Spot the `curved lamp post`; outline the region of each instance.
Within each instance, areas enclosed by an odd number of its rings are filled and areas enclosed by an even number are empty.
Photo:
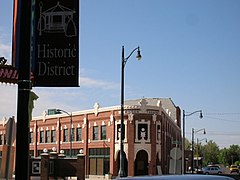
[[[199,144],[202,144],[200,142],[205,140],[206,144],[207,142],[207,138],[200,139],[200,141],[197,137],[197,154],[196,152],[197,156],[197,160],[196,165],[198,169],[199,162],[198,164],[199,152],[200,147]]]
[[[185,174],[185,118],[186,116],[190,116],[196,113],[199,113],[199,118],[203,118],[202,110],[198,110],[188,114],[185,113],[185,110],[183,110],[183,131],[182,146],[182,174]]]
[[[124,168],[124,159],[123,155],[124,147],[123,149],[124,132],[124,69],[126,64],[128,60],[135,51],[137,50],[137,54],[136,58],[139,60],[140,60],[142,56],[141,57],[140,51],[140,47],[138,47],[132,50],[132,51],[125,59],[124,50],[124,46],[122,46],[122,58],[121,75],[121,116],[120,133],[120,166],[118,176],[121,177],[126,177],[126,174]]]
[[[63,112],[70,116],[70,157],[72,157],[72,141],[73,137],[72,130],[72,113],[70,113],[64,110],[60,109],[56,109],[57,112]]]
[[[192,160],[191,165],[192,175],[194,172],[194,134],[199,133],[197,132],[203,131],[203,134],[206,134],[206,132],[205,128],[200,129],[198,130],[194,130],[196,129],[192,128]]]

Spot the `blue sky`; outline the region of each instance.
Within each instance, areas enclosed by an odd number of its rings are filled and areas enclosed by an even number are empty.
[[[120,104],[120,81],[121,59],[121,49],[124,45],[126,57],[135,47],[140,46],[142,57],[142,61],[136,61],[133,55],[129,60],[125,68],[125,99],[130,99],[158,97],[170,97],[176,105],[188,112],[202,109],[204,118],[199,120],[197,113],[186,118],[186,137],[191,139],[191,128],[197,129],[206,128],[207,134],[196,133],[195,137],[201,139],[206,138],[215,142],[221,147],[228,147],[232,144],[240,144],[240,134],[239,130],[240,124],[240,70],[240,1],[235,0],[122,0],[80,0],[80,88],[48,88],[34,87],[33,91],[40,97],[35,103],[34,116],[40,116],[44,110],[51,108],[60,108],[70,112],[88,109],[92,109],[95,102],[99,103],[101,107],[105,107]],[[10,64],[11,56],[12,10],[13,0],[1,0],[0,13],[0,56],[5,56]],[[0,97],[0,117],[16,116],[17,86],[13,85],[0,84],[1,99]]]

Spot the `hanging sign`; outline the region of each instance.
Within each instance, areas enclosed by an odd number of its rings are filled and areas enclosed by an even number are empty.
[[[1,66],[0,64],[0,84],[1,82],[6,83],[12,83],[16,84],[18,81],[18,72],[16,68],[12,66],[8,65],[5,65]]]
[[[34,14],[34,23],[33,30],[34,34],[33,38],[34,46],[33,55],[32,53],[33,60],[32,64],[34,68],[34,79],[33,86],[58,87],[74,87],[79,86],[79,17],[79,0],[36,0]]]

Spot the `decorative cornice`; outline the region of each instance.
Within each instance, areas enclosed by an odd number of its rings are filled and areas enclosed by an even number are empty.
[[[130,122],[131,124],[134,118],[134,115],[131,111],[128,115],[128,119]]]
[[[162,113],[166,113],[164,114],[170,117],[170,119],[171,119],[169,110],[165,110],[163,109],[161,100],[158,101],[156,105],[148,105],[146,99],[142,99],[139,101],[139,105],[124,105],[124,113],[130,114],[129,113],[135,114],[139,112],[140,113],[146,113],[154,115],[154,114],[158,115],[162,115]],[[94,108],[94,109],[79,111],[72,112],[72,115],[76,116],[79,115],[86,115],[94,113],[96,117],[100,112],[105,112],[109,111],[113,113],[114,111],[118,111],[120,112],[121,107],[119,106],[115,106],[105,107],[101,108],[99,104],[100,103],[95,103]],[[54,115],[46,115],[46,119],[48,119],[64,117],[69,116],[65,114],[56,114]],[[33,120],[43,120],[43,117],[39,116],[41,117],[33,117]],[[114,120],[111,118],[115,118],[112,116],[114,115],[110,116],[110,119],[111,125]],[[84,123],[85,125],[86,124],[86,120],[84,117]],[[173,123],[175,120],[172,119]],[[83,124],[83,129],[84,127],[84,125]]]
[[[96,117],[98,115],[100,106],[99,103],[96,102],[94,105],[94,113]]]

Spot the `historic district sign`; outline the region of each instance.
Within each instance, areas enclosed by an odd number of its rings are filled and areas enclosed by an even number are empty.
[[[34,38],[32,60],[32,65],[31,80],[34,86],[59,87],[75,87],[79,86],[79,0],[36,0],[32,15],[33,15],[34,22],[32,31]],[[17,30],[17,6],[14,6],[14,12],[13,55],[13,66],[1,64],[0,67],[0,82],[11,83],[18,83],[18,61],[17,63],[15,54],[17,50],[17,36],[16,38]]]
[[[60,87],[73,87],[79,86],[79,17],[79,0],[37,0],[35,6],[35,24],[34,28],[35,36],[35,49],[33,55],[34,78],[34,82],[33,86]]]

